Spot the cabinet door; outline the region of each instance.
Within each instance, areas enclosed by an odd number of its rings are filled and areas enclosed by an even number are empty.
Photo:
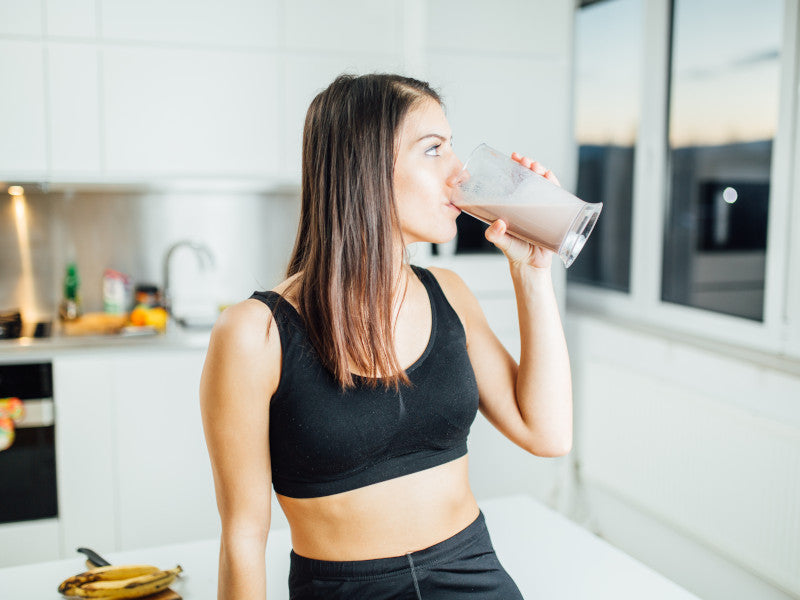
[[[46,26],[46,35],[79,38],[93,38],[98,34],[97,21],[98,7],[95,0],[45,0]]]
[[[102,8],[102,33],[105,40],[145,42],[164,42],[172,44],[201,44],[206,46],[260,48],[276,46],[279,33],[278,20],[279,0],[204,0],[200,2],[193,0],[171,0],[167,3],[160,0],[104,0]]]
[[[0,554],[0,568],[56,560],[60,557],[59,538],[59,523],[57,519],[43,519],[37,520],[4,524],[0,525],[0,546],[3,550]]]
[[[327,56],[309,53],[297,53],[286,56],[282,85],[283,93],[283,139],[281,156],[284,177],[288,180],[299,182],[301,174],[302,137],[306,114],[311,101],[339,75],[343,73],[398,72],[402,71],[402,58],[399,53],[382,55],[377,54],[353,53],[346,56]]]
[[[0,40],[0,79],[3,83],[3,92],[0,97],[0,179],[41,179],[47,171],[42,45],[37,42]]]
[[[98,68],[98,48],[92,44],[52,42],[47,49],[48,57],[51,165],[51,174],[57,179],[63,176],[72,178],[85,174],[95,177],[100,174],[101,168],[99,121]]]
[[[199,380],[205,353],[200,351],[165,351],[148,354],[133,354],[116,358],[114,368],[116,387],[115,440],[118,489],[120,547],[126,549],[210,538],[219,535],[219,522],[214,493],[212,476],[202,428],[198,396]]]
[[[71,357],[58,357],[53,364],[56,446],[56,462],[59,515],[61,527],[61,554],[63,558],[75,557],[75,548],[83,546],[95,548],[99,551],[119,549],[116,533],[115,486],[113,455],[113,394],[112,363],[110,359],[93,354]]]
[[[277,170],[277,81],[275,57],[264,53],[168,48],[108,46],[103,49],[102,61],[104,110],[104,135],[107,176],[128,178],[198,176],[223,178],[240,176],[261,177],[273,175]]]
[[[28,0],[4,0],[0,5],[0,35],[41,35],[42,31],[42,7],[40,2],[31,2]]]
[[[544,0],[502,0],[492,3],[475,0],[444,0],[426,4],[428,75],[431,81],[443,94],[459,157],[464,161],[470,150],[483,141],[508,154],[515,150],[539,160],[557,173],[563,183],[573,161],[570,131],[570,39],[569,32],[573,9],[571,3],[548,2]]]

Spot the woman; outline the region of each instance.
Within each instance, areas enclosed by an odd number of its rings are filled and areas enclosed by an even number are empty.
[[[340,76],[311,102],[304,129],[301,220],[286,280],[269,292],[260,292],[225,311],[214,328],[201,383],[201,403],[222,525],[218,592],[221,599],[265,598],[265,548],[270,521],[270,489],[273,485],[292,532],[290,598],[425,598],[521,598],[519,591],[497,560],[468,480],[466,436],[478,408],[508,438],[539,457],[562,455],[571,448],[572,418],[569,362],[550,274],[552,253],[507,235],[502,220],[491,224],[485,236],[507,255],[518,304],[521,338],[520,365],[513,360],[490,329],[475,297],[455,273],[442,269],[423,270],[406,263],[405,245],[420,241],[442,243],[454,238],[459,210],[449,202],[463,166],[453,152],[450,128],[437,94],[423,82],[394,75]],[[556,182],[555,176],[537,163],[515,154],[513,159]]]

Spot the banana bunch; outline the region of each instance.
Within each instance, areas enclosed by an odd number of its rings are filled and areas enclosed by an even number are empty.
[[[119,600],[144,597],[166,589],[183,570],[179,565],[172,569],[162,570],[157,567],[149,565],[122,565],[114,566],[110,565],[90,569],[84,572],[68,578],[58,586],[58,591],[65,596],[69,597]]]

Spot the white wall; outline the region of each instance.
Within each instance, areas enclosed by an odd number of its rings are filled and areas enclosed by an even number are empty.
[[[800,366],[796,362],[679,337],[571,310],[567,316],[568,334],[576,388],[576,458],[578,462],[579,494],[572,516],[617,545],[707,600],[736,598],[781,599],[800,597]]]

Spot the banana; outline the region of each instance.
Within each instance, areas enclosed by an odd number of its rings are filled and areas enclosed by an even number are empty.
[[[91,568],[84,572],[66,579],[58,586],[58,591],[63,594],[70,588],[94,581],[104,581],[124,579],[145,575],[158,571],[158,567],[150,565],[108,565],[110,566],[97,567]]]
[[[62,593],[69,597],[117,600],[136,598],[150,595],[165,589],[174,581],[178,574],[183,571],[179,565],[172,569],[166,570],[155,570],[144,574],[122,579],[109,579],[85,581],[76,585],[67,585]],[[60,592],[62,586],[58,586]]]

